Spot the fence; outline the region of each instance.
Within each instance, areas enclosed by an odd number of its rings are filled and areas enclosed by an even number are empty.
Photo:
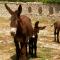
[[[32,16],[36,18],[40,17],[39,18],[42,16],[51,16],[60,17],[60,4],[44,4],[40,2],[25,2],[27,3],[19,2],[0,2],[0,16],[6,17],[10,17],[10,15],[6,9],[4,5],[4,3],[7,3],[10,8],[14,11],[15,11],[20,3],[22,6],[22,13],[20,13],[26,15],[30,17]]]

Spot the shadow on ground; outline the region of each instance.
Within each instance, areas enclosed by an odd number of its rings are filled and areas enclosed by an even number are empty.
[[[12,56],[11,59],[12,60],[16,60],[16,54]]]
[[[11,55],[11,60],[16,60],[16,54],[12,56]],[[34,58],[41,58],[37,56],[38,57],[28,57],[28,60],[30,60]]]

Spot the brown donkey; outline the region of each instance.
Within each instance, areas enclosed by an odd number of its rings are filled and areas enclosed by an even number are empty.
[[[60,25],[60,21],[56,21],[54,24],[54,41],[57,41],[59,44],[59,37]]]
[[[11,24],[10,22],[11,30],[11,34],[14,38],[14,42],[16,47],[16,60],[28,60],[27,55],[27,42],[28,38],[32,36],[33,30],[31,22],[31,19],[24,15],[20,15],[22,11],[22,6],[20,4],[17,10],[16,11],[12,11],[7,5],[6,3],[5,6],[8,11],[11,15]]]
[[[31,57],[37,57],[37,42],[39,30],[41,30],[45,29],[46,26],[40,27],[38,26],[39,22],[38,20],[35,24],[33,32],[33,36],[29,39],[29,53]]]

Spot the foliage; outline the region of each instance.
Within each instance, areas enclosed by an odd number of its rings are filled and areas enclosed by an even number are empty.
[[[1,1],[6,1],[17,2],[38,2],[49,3],[60,3],[60,0],[0,0]]]

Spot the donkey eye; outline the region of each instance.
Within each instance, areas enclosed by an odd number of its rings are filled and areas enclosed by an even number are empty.
[[[15,20],[16,19],[11,17],[11,20]]]

